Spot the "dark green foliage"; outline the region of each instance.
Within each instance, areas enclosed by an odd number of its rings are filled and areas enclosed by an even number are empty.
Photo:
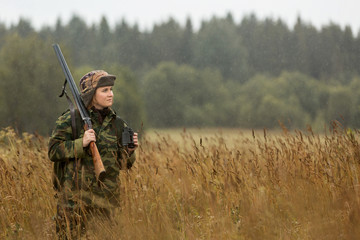
[[[292,30],[282,21],[269,18],[261,20],[254,15],[245,16],[239,24],[235,22],[230,12],[225,18],[214,17],[202,23],[200,29],[194,30],[190,18],[183,27],[172,18],[144,31],[139,30],[137,25],[129,25],[124,19],[112,28],[104,15],[97,25],[88,26],[83,19],[75,14],[67,24],[58,19],[54,27],[46,26],[37,32],[28,20],[20,19],[18,24],[8,28],[0,22],[0,127],[12,125],[21,131],[47,133],[60,113],[66,109],[66,101],[57,97],[61,90],[63,75],[50,44],[56,42],[60,44],[76,82],[85,73],[94,69],[102,69],[119,76],[114,88],[115,98],[114,109],[137,130],[143,122],[148,127],[219,126],[252,128],[277,127],[279,120],[289,127],[304,128],[308,123],[319,128],[335,119],[350,127],[360,127],[358,120],[360,116],[360,79],[360,35],[355,36],[357,29],[343,28],[333,23],[318,29],[299,18]]]
[[[227,20],[213,18],[210,22],[202,24],[202,26],[197,35],[194,45],[194,65],[197,67],[204,68],[208,67],[210,68],[219,69],[222,74],[225,78],[237,79],[241,82],[245,82],[247,75],[247,52],[242,44],[241,37],[237,34],[235,25]]]
[[[208,69],[199,71],[187,65],[177,65],[172,62],[165,62],[158,65],[157,68],[149,72],[146,76],[142,86],[147,114],[150,124],[155,127],[173,127],[196,126],[212,126],[227,125],[226,106],[230,98],[228,91],[223,84],[223,80],[219,72]]]
[[[55,55],[49,49],[51,46],[50,42],[41,41],[36,34],[31,34],[24,38],[16,34],[11,34],[5,38],[5,42],[0,52],[0,69],[1,110],[0,121],[1,127],[12,125],[21,131],[37,131],[40,133],[47,133],[54,122],[64,106],[57,98],[61,89],[62,79],[56,76],[61,76],[61,70],[58,65]]]

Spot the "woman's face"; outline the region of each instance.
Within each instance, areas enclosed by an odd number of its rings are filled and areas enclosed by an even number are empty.
[[[113,95],[112,86],[104,86],[106,87],[101,87],[97,88],[93,98],[93,106],[97,109],[104,109],[104,108],[112,106],[113,102]]]

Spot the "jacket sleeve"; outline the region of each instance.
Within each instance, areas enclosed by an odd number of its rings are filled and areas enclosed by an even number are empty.
[[[56,122],[56,126],[49,141],[48,155],[50,160],[54,162],[63,161],[67,161],[71,158],[80,158],[86,154],[82,145],[82,138],[80,138],[73,140],[72,137],[71,118],[69,112],[67,112],[60,116]]]

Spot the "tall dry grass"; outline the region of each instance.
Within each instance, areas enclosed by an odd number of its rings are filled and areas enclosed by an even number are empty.
[[[223,133],[196,135],[188,131],[178,132],[177,137],[172,134],[144,134],[138,154],[136,163],[131,171],[123,171],[120,176],[121,188],[121,209],[118,209],[112,222],[103,221],[93,222],[89,229],[90,239],[360,239],[360,220],[359,183],[360,165],[359,132],[346,132],[339,127],[334,127],[333,130],[321,135],[315,134],[311,131],[285,131],[280,134],[269,133],[265,131],[245,134],[239,130]],[[51,218],[55,213],[55,203],[51,182],[51,164],[47,157],[47,141],[39,136],[27,135],[17,136],[12,129],[6,129],[0,132],[0,184],[0,239],[55,239],[54,224]]]

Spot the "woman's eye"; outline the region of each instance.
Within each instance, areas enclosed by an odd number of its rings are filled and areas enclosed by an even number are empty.
[[[109,91],[112,91],[112,88],[106,88],[104,89],[103,89],[100,91],[105,93]]]

